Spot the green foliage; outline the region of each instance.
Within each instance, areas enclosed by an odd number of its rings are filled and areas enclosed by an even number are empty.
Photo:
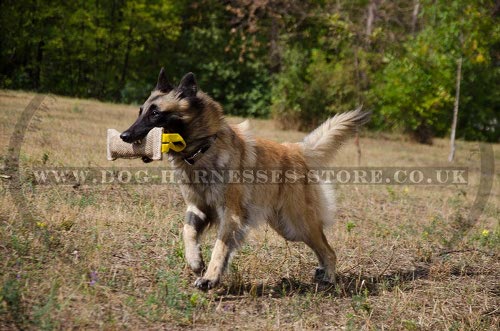
[[[0,42],[0,88],[24,89],[131,103],[142,103],[154,85],[160,67],[165,66],[173,81],[177,81],[188,71],[196,72],[200,86],[224,105],[227,112],[238,115],[265,116],[268,112],[270,96],[268,71],[263,54],[264,48],[252,47],[256,39],[247,40],[244,35],[232,33],[229,26],[230,18],[225,6],[219,1],[171,1],[148,0],[118,2],[109,0],[93,1],[75,1],[63,4],[52,2],[34,2],[22,0],[1,2],[0,7],[0,17],[2,38]]]
[[[458,137],[497,141],[499,137],[499,122],[492,109],[498,104],[500,92],[493,87],[500,77],[498,67],[494,66],[489,51],[500,42],[500,29],[491,16],[488,6],[489,1],[480,1],[473,3],[466,1],[455,1],[451,3],[444,1],[424,2],[425,10],[422,18],[429,24],[418,35],[408,40],[403,46],[404,54],[388,54],[385,59],[387,65],[378,75],[377,83],[372,91],[373,101],[379,105],[378,120],[377,125],[382,126],[384,122],[388,128],[400,127],[405,131],[413,133],[420,142],[429,142],[432,135],[442,136],[448,133],[452,119],[453,105],[455,97],[457,62],[459,58],[463,60],[459,115]]]
[[[330,15],[308,26],[305,32],[313,43],[313,47],[304,49],[302,37],[289,38],[284,40],[284,49],[282,69],[275,77],[275,84],[273,85],[272,112],[282,123],[285,128],[295,127],[305,130],[309,130],[315,127],[328,117],[340,112],[351,110],[363,102],[360,87],[356,81],[356,76],[361,69],[359,49],[352,49],[353,36],[348,23],[337,15]]]
[[[418,17],[413,15],[415,0],[402,0],[397,2],[329,0],[310,2],[296,0],[262,2],[202,0],[123,0],[80,0],[64,3],[49,1],[7,0],[0,3],[0,88],[32,90],[131,103],[142,103],[154,85],[160,67],[164,66],[174,83],[187,72],[194,72],[201,87],[223,105],[227,113],[242,116],[266,117],[271,113],[284,127],[310,130],[328,117],[361,105],[374,112],[371,127],[382,130],[398,130],[410,133],[422,142],[431,142],[432,136],[446,136],[449,132],[455,98],[457,59],[463,59],[457,138],[498,141],[500,129],[496,110],[500,100],[498,54],[500,31],[493,0],[420,1]],[[375,11],[369,21],[370,7]]]
[[[44,298],[45,303],[39,306],[35,306],[33,310],[33,322],[39,329],[44,330],[52,330],[56,329],[60,326],[60,322],[54,319],[51,315],[52,311],[59,309],[60,305],[58,304],[57,295],[57,291],[58,287],[56,282],[54,282],[46,298]]]
[[[494,88],[499,79],[499,67],[494,65],[493,58],[500,41],[499,24],[491,14],[493,1],[470,2],[463,0],[451,1],[424,1],[419,19],[422,29],[409,34],[409,29],[381,24],[373,28],[368,37],[362,25],[367,23],[347,7],[339,11],[330,9],[331,14],[314,16],[317,20],[314,25],[305,25],[304,30],[283,38],[283,63],[281,72],[275,75],[272,100],[272,112],[287,127],[310,129],[329,116],[364,104],[365,108],[373,109],[375,114],[371,125],[377,129],[398,130],[410,133],[421,142],[430,144],[433,136],[443,136],[449,133],[452,119],[455,95],[457,60],[463,58],[458,130],[458,138],[498,141],[500,129],[497,116],[492,109],[499,104],[500,92]],[[393,15],[403,15],[396,7],[384,8]],[[366,2],[359,2],[354,7],[367,6]],[[308,34],[308,41],[304,42],[303,35]],[[391,43],[395,38],[401,43]]]
[[[361,294],[353,295],[352,298],[351,305],[354,312],[364,312],[369,314],[373,309],[369,301],[369,291],[365,288],[363,292]]]
[[[158,43],[168,43],[177,40],[180,33],[180,18],[175,1],[160,1],[148,0],[116,2],[112,1],[74,1],[62,4],[51,1],[35,2],[21,0],[2,2],[0,18],[2,23],[1,71],[0,86],[7,88],[33,89],[55,93],[112,100],[120,100],[120,94],[127,81],[140,81],[151,75],[153,68],[157,72],[163,52],[158,50]],[[143,55],[148,52],[147,61]],[[148,91],[143,85],[142,92]]]
[[[497,225],[495,229],[492,231],[485,229],[481,230],[480,233],[475,233],[471,239],[472,242],[476,242],[480,244],[481,247],[492,248],[499,247],[500,243],[500,227]]]
[[[405,131],[420,134],[422,143],[431,137],[431,127],[436,134],[445,134],[451,122],[451,114],[454,99],[450,92],[453,88],[453,68],[445,57],[430,53],[426,47],[408,48],[408,58],[398,58],[391,56],[387,57],[388,64],[381,76],[380,81],[372,91],[380,103],[379,120],[378,124],[382,126],[384,122],[391,128],[402,126]]]
[[[6,279],[2,285],[0,293],[0,313],[5,314],[10,313],[13,319],[17,322],[21,322],[23,315],[23,309],[21,300],[22,294],[22,290],[18,279]]]
[[[304,121],[304,118],[308,116],[309,109],[303,109],[304,102],[303,101],[304,96],[303,92],[306,84],[305,81],[304,55],[298,50],[294,49],[287,49],[283,58],[283,69],[281,73],[276,76],[276,81],[273,85],[272,96],[272,110],[275,116],[279,118],[285,127],[294,126]]]
[[[164,270],[160,270],[157,274],[157,288],[156,293],[149,296],[146,303],[148,309],[145,309],[141,312],[146,316],[158,318],[162,310],[166,307],[172,309],[171,313],[179,319],[183,319],[189,321],[194,310],[201,308],[207,305],[207,300],[203,294],[199,293],[189,293],[180,289],[186,286],[186,284],[180,284],[183,282],[177,273]]]
[[[184,42],[179,45],[180,51],[174,55],[173,60],[178,62],[182,69],[178,77],[188,71],[196,72],[200,86],[223,105],[226,112],[234,115],[267,116],[270,96],[269,89],[269,72],[265,62],[264,49],[258,46],[258,34],[251,39],[247,39],[243,33],[230,29],[231,16],[220,1],[211,0],[197,3],[196,11],[188,10],[190,16],[186,21],[186,25],[180,40]],[[199,15],[200,11],[206,15]]]
[[[352,232],[352,231],[356,226],[356,224],[352,221],[348,221],[346,224],[346,228],[348,233]]]

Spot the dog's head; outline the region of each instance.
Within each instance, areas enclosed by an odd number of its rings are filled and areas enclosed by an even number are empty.
[[[173,132],[178,133],[185,138],[187,127],[193,118],[197,117],[202,110],[203,101],[197,96],[199,94],[197,84],[193,73],[189,73],[184,76],[177,87],[172,86],[167,79],[164,69],[162,68],[159,74],[156,86],[149,97],[140,108],[137,120],[126,130],[119,137],[127,143],[132,143],[141,140],[148,134],[150,130],[156,127],[160,127],[164,128],[164,132]]]

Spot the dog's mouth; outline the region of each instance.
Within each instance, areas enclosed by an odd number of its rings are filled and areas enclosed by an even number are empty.
[[[124,131],[120,136],[120,137],[124,142],[132,144],[141,144],[146,136],[148,134],[144,135],[141,135],[133,134],[128,131]]]
[[[132,144],[137,144],[137,145],[142,143],[142,139],[137,139],[125,136],[126,137],[121,137],[122,140],[127,143]]]

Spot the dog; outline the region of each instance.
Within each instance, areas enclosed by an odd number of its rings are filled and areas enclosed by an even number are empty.
[[[332,222],[335,204],[332,186],[308,183],[302,175],[298,180],[289,182],[250,184],[244,182],[216,184],[189,182],[180,183],[180,188],[187,207],[183,232],[186,263],[199,276],[193,285],[203,291],[218,285],[232,255],[242,243],[248,230],[261,222],[265,222],[288,241],[302,241],[313,250],[319,261],[319,266],[316,270],[316,277],[323,281],[335,283],[336,257],[323,232],[324,227]],[[171,85],[162,67],[156,85],[150,96],[140,108],[138,118],[120,137],[124,142],[132,143],[143,139],[153,127],[163,127],[165,132],[179,133],[185,140],[187,146],[182,152],[170,153],[169,158],[172,168],[193,178],[196,170],[225,169],[272,169],[282,171],[294,170],[296,174],[304,174],[310,169],[327,165],[341,145],[362,125],[370,119],[370,113],[359,109],[337,115],[327,120],[298,143],[280,143],[253,137],[246,122],[232,126],[226,122],[221,105],[199,89],[193,72],[186,74],[177,86]],[[217,237],[208,266],[204,264],[199,243],[200,237],[209,226],[217,226]]]

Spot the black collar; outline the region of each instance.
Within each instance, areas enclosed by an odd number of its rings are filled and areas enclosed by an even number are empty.
[[[216,133],[214,135],[204,138],[201,140],[206,140],[197,151],[190,155],[183,158],[184,161],[189,165],[194,165],[194,163],[200,159],[203,155],[211,146],[217,137]]]

